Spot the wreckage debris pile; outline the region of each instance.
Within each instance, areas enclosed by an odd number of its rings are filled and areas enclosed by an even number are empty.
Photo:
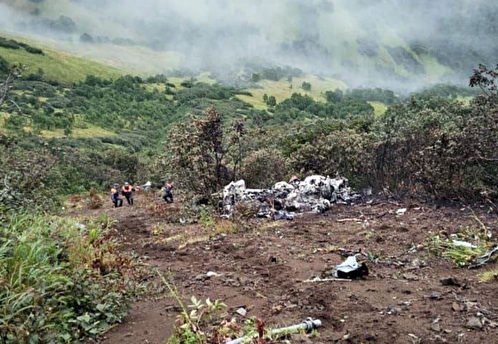
[[[302,182],[295,179],[288,182],[279,182],[269,189],[250,189],[246,188],[245,181],[241,180],[228,184],[223,191],[222,200],[224,213],[228,215],[232,214],[236,206],[240,202],[245,202],[253,205],[258,209],[257,213],[257,217],[281,219],[293,219],[293,213],[320,213],[329,210],[332,203],[340,203],[347,204],[371,194],[371,192],[353,192],[348,185],[348,180],[344,178],[331,178],[318,175],[306,177]]]

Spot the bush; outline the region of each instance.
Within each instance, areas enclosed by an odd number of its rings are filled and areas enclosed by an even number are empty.
[[[134,281],[138,271],[131,260],[115,250],[113,242],[108,239],[111,222],[107,217],[101,217],[84,225],[68,219],[49,218],[27,215],[18,215],[5,227],[0,227],[0,272],[3,286],[0,290],[0,311],[3,316],[0,328],[0,341],[7,344],[22,343],[62,343],[83,341],[87,338],[94,338],[108,329],[111,325],[120,321],[126,315],[129,301],[143,289]]]
[[[311,91],[311,84],[307,82],[303,81],[302,85],[302,89],[306,91]]]
[[[21,47],[16,41],[12,40],[7,40],[6,38],[2,37],[0,37],[0,47],[2,47],[10,49],[20,49]]]
[[[7,74],[9,72],[9,68],[10,64],[1,56],[0,57],[0,75]]]
[[[246,185],[251,188],[268,188],[277,182],[284,180],[287,175],[287,169],[286,162],[280,151],[274,148],[265,148],[253,152],[244,160],[243,169],[241,173],[242,177],[246,182]]]
[[[26,48],[25,46],[25,50],[29,53],[34,54],[39,54],[43,55],[44,54],[42,49],[31,47],[32,46],[27,46]]]
[[[351,183],[355,187],[366,187],[370,185],[371,181],[370,176],[372,156],[370,147],[372,140],[370,136],[366,134],[359,134],[351,130],[342,130],[333,132],[325,136],[319,136],[314,140],[305,144],[290,156],[289,161],[292,170],[304,175],[314,174],[318,174],[334,176],[339,175],[347,176]]]

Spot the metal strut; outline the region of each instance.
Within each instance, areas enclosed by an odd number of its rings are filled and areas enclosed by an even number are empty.
[[[309,317],[301,323],[299,324],[283,328],[273,329],[269,331],[269,335],[276,335],[284,333],[293,333],[302,330],[309,332],[317,328],[322,326],[321,321],[317,319],[313,320],[313,319]],[[255,338],[257,335],[253,336],[246,336],[235,339],[225,343],[226,344],[239,344],[251,338]]]

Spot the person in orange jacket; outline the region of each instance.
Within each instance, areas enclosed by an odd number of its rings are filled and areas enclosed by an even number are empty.
[[[123,204],[123,199],[119,197],[119,186],[116,182],[111,189],[111,199],[114,204],[114,207],[121,207]]]
[[[125,182],[125,183],[121,190],[123,195],[126,199],[129,205],[132,206],[134,202],[133,201],[133,193],[134,189],[132,185],[131,185],[127,182]]]

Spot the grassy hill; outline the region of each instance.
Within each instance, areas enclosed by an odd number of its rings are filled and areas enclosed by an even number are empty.
[[[115,67],[86,58],[81,57],[42,45],[35,43],[28,39],[16,37],[0,32],[0,37],[4,37],[8,39],[13,39],[18,42],[23,43],[42,50],[44,54],[36,54],[30,53],[24,49],[12,49],[0,46],[0,56],[10,63],[21,63],[27,67],[27,73],[36,73],[40,68],[43,69],[45,80],[57,80],[62,83],[71,83],[83,80],[89,75],[97,75],[104,79],[114,79],[127,73],[124,69]]]
[[[336,89],[346,89],[347,85],[343,82],[339,80],[326,77],[321,77],[314,75],[307,75],[303,77],[294,77],[291,82],[283,80],[278,81],[266,80],[262,80],[256,84],[260,87],[256,87],[247,89],[253,96],[241,95],[236,96],[240,99],[252,105],[257,109],[266,109],[267,107],[263,100],[264,94],[275,97],[277,102],[280,102],[288,98],[294,93],[306,94],[318,101],[325,101],[323,93],[326,91],[332,91]],[[303,82],[307,82],[311,84],[311,91],[306,91],[301,88]]]

